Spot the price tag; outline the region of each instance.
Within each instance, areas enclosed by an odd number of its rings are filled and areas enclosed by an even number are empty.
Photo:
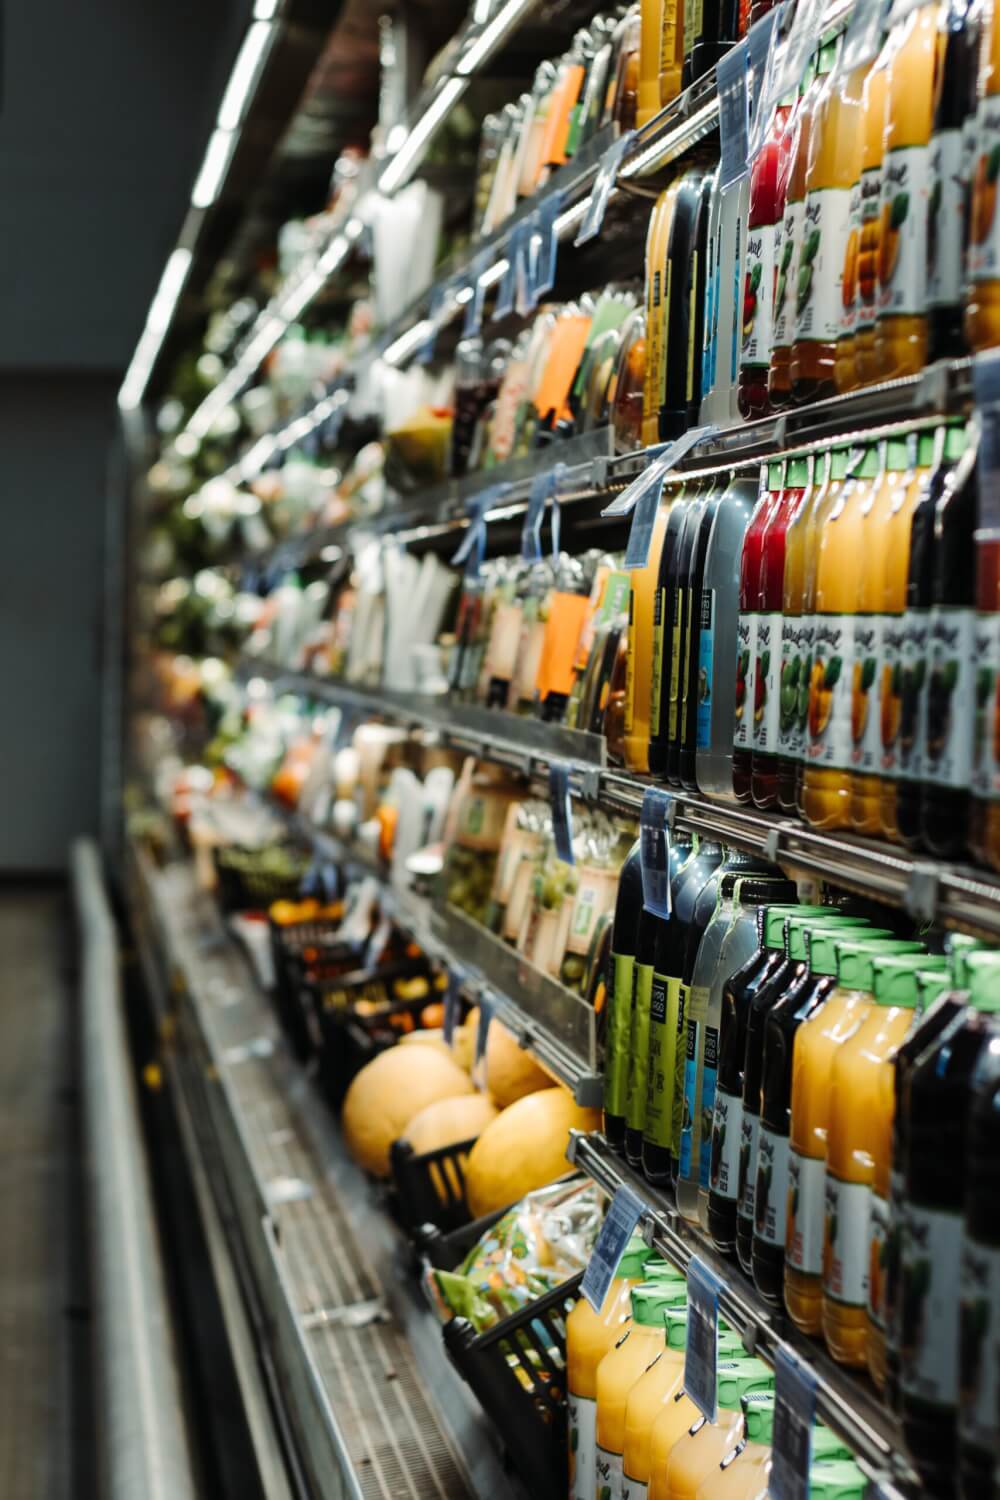
[[[575,246],[581,246],[596,237],[602,227],[610,194],[615,184],[621,163],[631,146],[635,135],[635,131],[628,131],[619,137],[604,154],[591,193],[584,216],[574,242]]]
[[[668,919],[672,911],[669,878],[669,833],[667,822],[670,794],[658,788],[648,788],[644,794],[640,818],[640,859],[644,907],[649,913]]]
[[[647,567],[651,542],[665,478],[665,472],[658,472],[654,481],[643,492],[637,501],[633,510],[629,536],[623,566],[628,570]]]
[[[712,424],[692,429],[660,450],[647,468],[618,496],[601,511],[603,516],[624,516],[631,513],[640,497],[648,486],[662,482],[662,478],[668,473],[692,450],[718,433],[718,425]]]
[[[560,462],[552,468],[536,474],[533,478],[521,536],[521,555],[523,560],[532,563],[542,561],[541,531],[546,505],[551,499],[554,503],[559,480],[566,466]],[[554,524],[558,511],[556,506],[553,513]],[[558,536],[553,549],[557,550]]]
[[[460,1012],[460,1002],[461,994],[467,978],[465,971],[456,966],[449,968],[444,1007],[443,1033],[446,1044],[451,1045]]]
[[[558,248],[558,238],[553,229],[562,207],[562,193],[554,190],[536,210],[532,218],[531,236],[532,254],[532,295],[535,306],[543,295],[552,290],[555,284]]]
[[[723,190],[738,182],[748,171],[749,127],[748,43],[744,39],[731,48],[716,64],[716,69],[720,114],[720,166],[719,189]]]
[[[468,284],[472,289],[472,295],[465,305],[463,329],[463,337],[472,337],[481,330],[485,293],[483,278],[490,262],[488,256],[484,253],[477,256],[473,264],[471,278]]]
[[[594,1245],[581,1285],[581,1292],[596,1313],[600,1311],[625,1249],[645,1209],[642,1199],[632,1189],[621,1185],[616,1191]]]
[[[979,468],[979,530],[1000,531],[1000,350],[991,350],[974,356],[972,369],[974,394],[980,427],[978,456]]]
[[[772,1451],[773,1455],[770,1491],[773,1500],[808,1500],[813,1428],[815,1419],[816,1379],[814,1372],[791,1352],[779,1347],[775,1360],[775,1404]]]
[[[499,484],[488,487],[473,498],[468,504],[469,525],[451,561],[451,565],[457,567],[464,564],[467,576],[478,576],[485,553],[487,534],[486,516],[506,490],[507,484]]]
[[[878,55],[881,38],[887,23],[890,0],[856,0],[845,35],[839,66],[840,73],[845,76]]]
[[[427,334],[414,356],[414,362],[423,365],[430,364],[434,356],[439,325],[442,321],[442,317],[451,288],[451,283],[435,285],[431,293],[427,321],[430,326]]]
[[[750,29],[747,39],[748,49],[748,83],[750,126],[747,149],[749,162],[754,159],[763,143],[764,134],[775,103],[771,94],[783,6],[779,4],[773,8]]]
[[[781,99],[796,93],[804,75],[807,64],[821,34],[824,0],[799,0],[794,9],[780,66],[775,68],[773,78],[773,102],[777,103]]]
[[[476,1040],[474,1063],[474,1071],[478,1072],[480,1065],[485,1057],[489,1030],[494,1015],[494,1000],[491,994],[484,988],[478,997],[479,1017]]]
[[[695,1255],[689,1264],[687,1272],[688,1314],[684,1377],[684,1390],[710,1423],[717,1420],[718,1310],[720,1283],[717,1276]]]
[[[561,762],[551,762],[549,769],[549,791],[553,825],[553,832],[557,857],[571,866],[575,863],[572,839],[572,818],[569,785],[569,766]]]

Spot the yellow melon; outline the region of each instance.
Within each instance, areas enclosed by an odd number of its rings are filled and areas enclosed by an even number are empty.
[[[486,1074],[485,1078],[486,1086],[502,1109],[526,1095],[552,1086],[553,1080],[539,1065],[534,1058],[520,1047],[511,1033],[499,1022],[494,1019],[489,1028],[485,1058]]]
[[[474,1061],[480,1013],[478,1007],[473,1007],[469,1012],[463,1024],[455,1029],[452,1040],[452,1049],[455,1059],[466,1072],[471,1073]]]
[[[432,1046],[420,1048],[397,1046],[382,1053],[360,1070],[350,1084],[344,1101],[341,1125],[347,1147],[362,1166],[374,1175],[384,1177],[389,1174],[389,1152],[391,1144],[403,1134],[412,1119],[428,1105],[438,1100],[473,1093],[474,1087],[468,1075],[451,1059]]]
[[[485,1128],[470,1153],[466,1168],[467,1200],[474,1218],[508,1206],[532,1190],[547,1185],[570,1170],[566,1157],[570,1129],[595,1130],[599,1125],[599,1110],[579,1108],[565,1088],[553,1087],[526,1095],[511,1105]]]
[[[443,1055],[454,1061],[452,1050],[444,1040],[443,1029],[419,1029],[403,1035],[399,1038],[399,1045],[413,1045],[432,1046]]]
[[[461,1142],[473,1140],[498,1116],[497,1108],[488,1094],[473,1094],[439,1100],[423,1109],[408,1125],[403,1137],[417,1154],[422,1154]],[[461,1187],[453,1161],[429,1163],[428,1172],[442,1203],[461,1196]],[[451,1189],[449,1194],[442,1178],[442,1172],[447,1176]]]

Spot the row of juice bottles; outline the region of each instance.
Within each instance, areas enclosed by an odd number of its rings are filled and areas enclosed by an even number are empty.
[[[773,1371],[759,1359],[747,1356],[738,1335],[719,1320],[716,1421],[708,1421],[683,1389],[688,1322],[687,1289],[684,1277],[634,1238],[627,1247],[598,1314],[582,1299],[568,1314],[566,1336],[569,1425],[569,1500],[765,1500],[769,1493],[775,1404]],[[809,1500],[861,1500],[867,1484],[849,1451],[828,1427],[813,1425]]]
[[[996,1213],[995,1120],[1000,1099],[1000,955],[954,935],[940,954],[890,925],[894,917],[849,900],[838,906],[801,905],[790,883],[759,862],[693,836],[670,850],[671,915],[666,920],[644,910],[638,845],[622,868],[612,936],[606,1050],[605,1129],[609,1141],[656,1186],[675,1186],[679,1213],[705,1229],[720,1252],[735,1253],[765,1299],[784,1308],[802,1332],[822,1335],[837,1361],[866,1368],[900,1414],[910,1454],[937,1494],[955,1495],[954,1474],[962,1473],[962,1497],[991,1495],[992,1454],[1000,1447],[1000,1221]]]

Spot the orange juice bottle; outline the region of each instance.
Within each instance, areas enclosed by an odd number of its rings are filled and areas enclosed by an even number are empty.
[[[927,272],[930,141],[933,122],[935,68],[944,43],[938,32],[939,2],[934,0],[914,8],[913,0],[895,0],[890,16],[890,39],[896,35],[888,66],[879,231],[878,300],[875,349],[878,378],[885,380],[919,372],[927,362],[929,329]]]
[[[868,1013],[873,1003],[873,955],[882,952],[921,952],[921,944],[904,940],[844,936],[843,930],[816,928],[811,933],[810,962],[817,971],[837,972],[837,984],[822,1005],[800,1026],[793,1043],[788,1206],[784,1277],[784,1301],[790,1317],[803,1332],[817,1335],[821,1330],[825,1174],[830,1076],[835,1056]]]
[[[594,1500],[596,1481],[596,1373],[599,1363],[620,1337],[631,1314],[631,1290],[643,1280],[644,1268],[652,1253],[639,1236],[634,1236],[626,1247],[599,1313],[595,1313],[586,1299],[581,1297],[569,1314],[566,1323],[566,1350],[569,1438],[569,1500]]]
[[[865,65],[842,77],[836,66],[827,74],[816,100],[809,141],[803,235],[797,279],[795,341],[791,350],[790,369],[792,396],[798,402],[821,399],[835,394],[835,361],[844,303],[849,293],[856,253],[850,243],[852,189],[859,178],[862,151],[861,114]]]
[[[628,612],[624,750],[626,765],[633,771],[647,771],[650,736],[654,627],[654,606],[661,549],[670,506],[661,504],[655,520],[646,567],[631,570]]]
[[[848,475],[832,507],[817,514],[815,559],[812,582],[814,623],[814,643],[810,680],[802,810],[807,822],[818,828],[848,827],[850,822],[850,793],[853,643],[855,626],[855,585],[861,545],[864,507],[878,473],[879,445],[867,442],[854,451],[848,469]]]
[[[746,1358],[731,1362],[719,1362],[717,1384],[717,1419],[713,1424],[700,1416],[672,1448],[663,1471],[653,1469],[648,1500],[695,1500],[699,1487],[744,1437],[743,1398],[754,1391],[772,1391],[774,1387],[774,1372],[759,1359]]]
[[[743,1399],[745,1439],[720,1462],[717,1469],[708,1476],[697,1490],[697,1500],[767,1500],[768,1482],[771,1466],[775,1398],[773,1392],[751,1392]]]
[[[892,1100],[891,1063],[913,1020],[918,1000],[916,970],[946,966],[945,957],[938,964],[926,954],[876,954],[872,957],[874,1006],[849,1039],[836,1050],[831,1073],[828,1116],[823,1265],[822,1327],[830,1353],[840,1362],[861,1367],[866,1361],[869,1278],[869,1231],[875,1148],[884,1131],[884,1115]]]
[[[805,770],[808,745],[808,710],[809,688],[815,645],[815,595],[818,540],[827,517],[837,504],[837,499],[846,480],[850,452],[848,448],[840,447],[820,456],[814,463],[818,474],[816,493],[807,515],[805,535],[803,540],[801,614],[808,650],[803,656],[799,689],[799,753],[796,768],[795,808],[802,815]]]
[[[632,1319],[629,1330],[598,1364],[595,1381],[596,1401],[595,1494],[608,1490],[611,1500],[621,1500],[626,1406],[631,1389],[665,1348],[664,1316],[668,1308],[686,1307],[686,1287],[683,1281],[664,1278],[645,1282],[633,1287],[630,1294]]]
[[[972,168],[972,189],[968,229],[967,265],[969,296],[965,317],[965,334],[968,345],[975,351],[1000,345],[1000,216],[997,212],[998,172],[996,164],[1000,137],[1000,17],[993,6],[986,8],[981,41],[974,157]]]
[[[882,637],[882,596],[891,517],[898,508],[913,477],[917,443],[893,437],[884,444],[881,471],[863,507],[861,550],[857,562],[858,581],[852,674],[852,761],[850,821],[856,832],[878,835],[880,826],[881,715],[880,710],[881,667],[884,660]]]
[[[640,11],[639,76],[636,126],[641,127],[660,109],[660,67],[663,0],[641,0]]]
[[[807,482],[788,526],[785,537],[779,684],[780,711],[779,722],[778,802],[782,812],[795,813],[798,772],[804,746],[808,684],[808,666],[812,653],[812,617],[804,615],[806,545],[812,512],[824,485],[827,455],[807,458]]]
[[[934,461],[935,435],[931,428],[916,436],[916,455],[912,473],[905,487],[897,488],[893,505],[885,522],[881,608],[881,658],[879,700],[880,737],[879,831],[883,837],[899,842],[900,838],[896,808],[897,799],[898,747],[902,701],[903,622],[906,600],[912,518]]]
[[[856,282],[850,311],[845,310],[844,334],[838,346],[836,380],[838,393],[874,382],[878,377],[875,355],[875,335],[877,312],[877,284],[885,110],[889,52],[887,42],[865,78],[862,93],[860,132],[862,145],[858,190],[859,200],[858,253]]]
[[[643,376],[643,404],[642,439],[645,446],[655,445],[659,440],[660,409],[664,385],[667,336],[667,318],[670,302],[672,264],[668,256],[670,233],[676,199],[680,190],[680,178],[659,194],[653,209],[647,232],[645,254],[646,338],[646,358]]]

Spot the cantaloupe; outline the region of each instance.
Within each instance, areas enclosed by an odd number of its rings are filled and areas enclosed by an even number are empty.
[[[485,1061],[486,1071],[485,1080],[487,1088],[501,1108],[507,1107],[526,1095],[552,1086],[553,1080],[539,1065],[534,1058],[520,1047],[511,1033],[498,1020],[493,1020],[488,1031]]]
[[[478,1007],[473,1007],[469,1012],[463,1024],[455,1029],[452,1040],[452,1049],[455,1059],[466,1072],[471,1073],[474,1061],[480,1013]]]
[[[400,1037],[398,1045],[414,1045],[431,1046],[445,1056],[454,1061],[452,1050],[444,1040],[443,1029],[417,1029]]]
[[[599,1110],[579,1108],[565,1088],[554,1087],[528,1094],[508,1107],[483,1131],[469,1155],[466,1170],[467,1200],[474,1218],[508,1206],[532,1190],[547,1185],[570,1170],[566,1157],[570,1128],[586,1131],[599,1128]]]
[[[392,1143],[402,1135],[413,1118],[428,1105],[438,1100],[474,1093],[474,1087],[468,1075],[450,1058],[434,1047],[425,1046],[396,1046],[382,1053],[360,1070],[350,1084],[344,1102],[341,1124],[345,1142],[351,1153],[366,1170],[381,1178],[389,1175],[389,1151]]]
[[[474,1094],[439,1100],[423,1109],[408,1125],[403,1138],[418,1155],[462,1142],[474,1140],[498,1115],[498,1110],[488,1093]],[[427,1169],[440,1199],[445,1203],[461,1196],[461,1185],[452,1160],[430,1163]],[[447,1177],[451,1192],[446,1188],[442,1173]]]

